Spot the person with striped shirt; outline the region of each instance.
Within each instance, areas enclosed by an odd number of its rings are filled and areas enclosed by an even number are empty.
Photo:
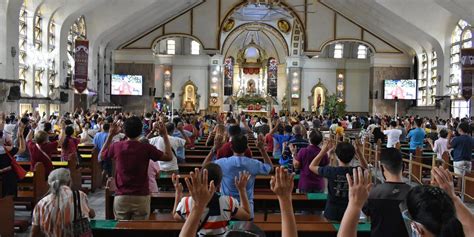
[[[49,193],[38,202],[33,210],[32,223],[32,237],[43,236],[47,237],[74,236],[72,225],[74,218],[74,205],[73,192],[70,187],[71,183],[71,176],[69,170],[62,168],[52,170],[48,177],[48,184],[50,188]],[[95,211],[89,207],[87,195],[81,191],[79,191],[82,218],[95,218]]]
[[[199,227],[197,232],[198,236],[223,236],[228,230],[228,224],[231,219],[246,220],[250,220],[250,206],[246,190],[247,183],[250,176],[248,172],[240,172],[239,177],[235,177],[235,184],[239,191],[240,198],[242,205],[240,205],[238,200],[230,196],[223,195],[218,192],[215,192],[201,216]],[[192,196],[183,197],[183,186],[179,182],[179,176],[173,173],[172,179],[176,190],[175,197],[175,202],[172,214],[175,220],[179,221],[186,220],[193,211],[195,204]],[[190,173],[190,177],[184,180],[189,185],[191,179],[194,184],[197,179],[201,179],[203,183],[209,182],[210,185],[215,187],[215,190],[219,190],[223,174],[219,165],[213,163],[209,163],[204,166],[204,169],[201,173],[198,169]]]

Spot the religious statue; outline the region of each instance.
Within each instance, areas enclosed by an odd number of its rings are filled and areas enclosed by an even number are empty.
[[[197,93],[197,89],[198,89],[194,83],[190,79],[182,86],[182,91],[180,95],[182,101],[181,103],[181,107],[184,113],[195,113],[199,107],[199,100],[200,96]]]
[[[255,83],[256,82],[252,79],[248,81],[247,84],[247,88],[246,90],[248,94],[255,94],[256,92]]]

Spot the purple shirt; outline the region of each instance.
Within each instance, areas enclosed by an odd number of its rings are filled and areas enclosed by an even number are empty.
[[[324,190],[325,187],[324,178],[313,173],[309,168],[309,166],[314,158],[318,155],[321,150],[319,147],[311,144],[307,147],[300,150],[297,155],[296,159],[300,164],[300,176],[299,180],[298,187],[301,191],[305,191]],[[318,166],[325,166],[329,164],[329,159],[327,155],[325,155]]]

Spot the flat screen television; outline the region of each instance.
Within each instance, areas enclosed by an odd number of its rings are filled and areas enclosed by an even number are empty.
[[[389,100],[397,99],[402,100],[416,100],[417,88],[417,83],[415,79],[401,79],[397,80],[384,80],[384,99]]]
[[[116,74],[112,74],[111,81],[111,94],[114,95],[126,95],[141,96],[143,92],[143,76],[141,75],[134,75]]]

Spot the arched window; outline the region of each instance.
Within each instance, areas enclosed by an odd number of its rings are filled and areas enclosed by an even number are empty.
[[[154,41],[152,48],[153,54],[154,56],[167,55],[200,55],[201,53],[202,47],[198,40],[191,37],[176,35],[170,35],[168,36],[162,37]]]
[[[459,84],[461,80],[460,53],[461,48],[468,48],[472,47],[472,43],[473,39],[472,37],[472,33],[470,29],[471,26],[464,20],[460,20],[457,24],[452,34],[451,41],[450,71],[449,86],[448,84],[450,94],[455,98],[459,96]]]
[[[56,61],[54,57],[48,59],[48,73],[49,97],[51,97],[56,87],[59,86],[56,80],[57,76],[56,65]],[[51,53],[55,50],[56,46],[56,25],[54,15],[53,16],[50,20],[48,28],[48,52]]]
[[[454,29],[451,37],[450,70],[450,75],[448,87],[449,89],[449,94],[452,96],[451,113],[454,117],[462,117],[466,116],[466,111],[469,111],[469,101],[461,100],[460,91],[459,85],[461,81],[461,71],[460,58],[461,48],[471,48],[473,44],[473,40],[471,28],[471,25],[465,21],[461,19],[456,25]]]
[[[344,45],[340,43],[337,43],[334,48],[334,58],[342,58],[343,56],[343,49]]]
[[[176,41],[172,39],[170,39],[166,41],[167,45],[166,50],[167,54],[172,55],[176,54]]]
[[[87,31],[86,24],[84,16],[80,16],[72,25],[69,32],[67,45],[68,59],[68,63],[67,76],[70,78],[71,82],[73,77],[74,71],[75,41],[77,39],[81,39],[85,40],[87,37]]]
[[[425,106],[429,104],[429,96],[430,98],[429,92],[428,71],[428,56],[427,54],[424,50],[423,52],[420,56],[420,70],[418,82],[418,105]]]
[[[27,27],[28,21],[27,23],[28,12],[26,8],[26,4],[24,1],[23,3],[20,10],[19,17],[19,79],[21,82],[21,90],[22,94],[26,94],[26,88],[28,81],[28,76],[29,66],[27,63],[27,40],[28,42],[27,35]]]
[[[193,40],[191,42],[191,54],[194,55],[199,55],[200,53],[200,45],[197,41]]]
[[[368,50],[367,46],[360,44],[358,47],[357,58],[360,59],[366,59],[368,54]]]

